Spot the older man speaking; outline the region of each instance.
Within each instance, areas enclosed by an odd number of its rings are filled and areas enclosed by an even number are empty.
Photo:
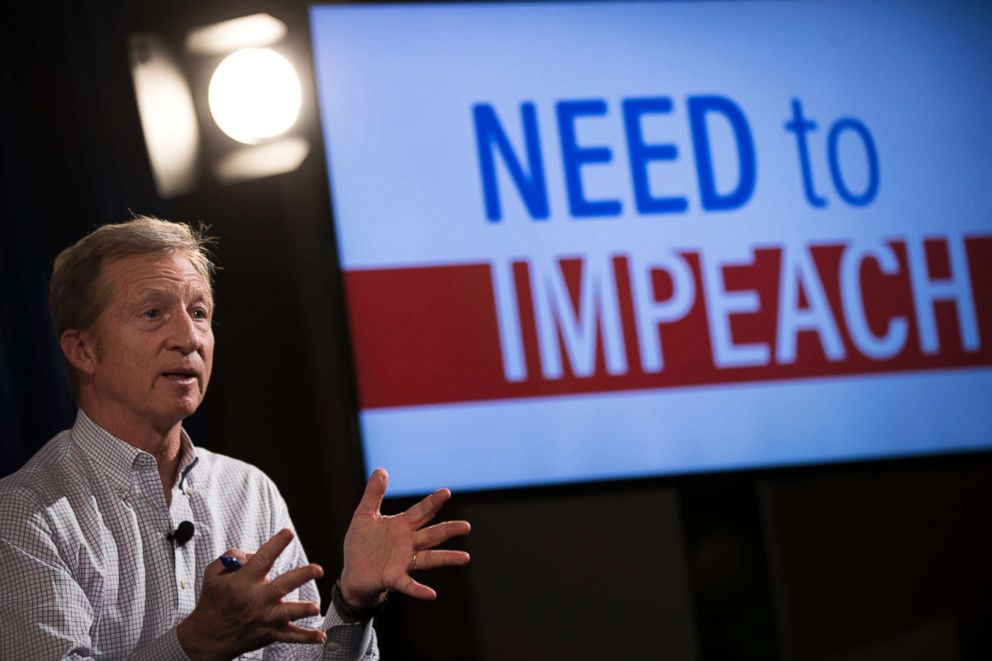
[[[424,528],[451,494],[442,488],[398,516],[383,516],[379,509],[388,484],[385,470],[374,471],[344,539],[344,567],[324,617],[314,581],[324,570],[309,561],[295,536],[287,508],[275,485],[256,467],[194,446],[181,424],[201,404],[210,378],[214,345],[212,264],[203,235],[184,224],[143,217],[125,223],[102,226],[59,255],[52,274],[50,303],[71,389],[79,408],[74,426],[49,441],[20,471],[0,481],[0,657],[14,659],[69,658],[211,659],[250,658],[281,659],[376,659],[378,652],[371,621],[390,589],[421,599],[434,599],[435,591],[411,578],[410,571],[468,563],[467,553],[434,547],[470,530],[467,521],[451,521]]]

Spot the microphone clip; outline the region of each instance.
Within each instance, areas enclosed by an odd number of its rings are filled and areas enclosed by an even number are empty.
[[[190,521],[183,521],[177,526],[176,530],[167,534],[166,538],[177,547],[182,547],[194,536],[195,528],[194,524]]]

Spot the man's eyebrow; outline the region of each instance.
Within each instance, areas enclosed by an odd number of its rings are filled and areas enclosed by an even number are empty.
[[[137,291],[129,301],[130,305],[134,306],[142,304],[151,299],[172,299],[177,297],[175,292],[171,289],[155,287],[148,287]],[[205,301],[213,305],[213,298],[212,293],[209,288],[196,286],[191,292],[191,299],[195,301]]]
[[[204,301],[213,306],[214,301],[212,291],[206,287],[196,287],[193,291],[193,301]]]

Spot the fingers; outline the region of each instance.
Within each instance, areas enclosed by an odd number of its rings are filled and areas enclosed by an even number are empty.
[[[323,577],[323,569],[317,564],[308,564],[288,571],[275,578],[265,589],[266,599],[278,600],[302,586],[311,580],[315,580]]]
[[[463,551],[447,550],[428,550],[416,552],[416,570],[428,570],[445,566],[459,566],[468,564],[470,561],[470,557],[468,553]]]
[[[450,521],[442,523],[417,531],[414,535],[414,550],[417,551],[434,547],[443,543],[454,537],[468,534],[472,528],[467,521]]]
[[[418,582],[407,574],[394,588],[395,590],[413,598],[430,601],[435,600],[437,596],[436,592],[431,588]]]
[[[272,634],[271,640],[276,641],[290,643],[313,644],[324,644],[326,641],[326,634],[323,630],[304,627],[290,623],[288,623]]]
[[[293,539],[294,535],[291,530],[284,528],[278,532],[257,550],[251,558],[245,562],[242,571],[256,577],[263,577],[267,575],[277,558]]]
[[[272,613],[272,621],[289,623],[302,618],[311,617],[321,614],[317,603],[310,601],[286,601],[273,608]]]
[[[207,565],[204,571],[204,577],[208,576],[226,573],[228,571],[219,558],[218,558]],[[239,549],[231,548],[221,555],[225,556],[237,558],[243,566],[253,554],[247,554]]]
[[[414,554],[415,566],[410,570],[428,570],[446,566],[458,566],[468,564],[470,560],[469,554],[463,551],[443,550],[426,550]],[[437,596],[436,592],[430,587],[418,582],[407,573],[402,576],[392,588],[415,599],[434,601]]]
[[[310,564],[290,570],[270,581],[266,579],[275,561],[295,537],[290,529],[282,529],[253,554],[247,554],[237,549],[229,549],[224,555],[234,557],[242,563],[241,570],[225,572],[223,563],[218,559],[208,565],[204,574],[203,591],[194,611],[183,623],[186,639],[202,649],[229,654],[251,641],[256,645],[274,641],[305,644],[323,644],[327,638],[326,632],[297,625],[293,622],[312,623],[320,613],[319,604],[309,601],[283,598],[311,580],[324,575],[320,565]]]
[[[254,554],[245,552],[240,549],[234,548],[235,549],[230,549],[222,555],[236,558],[243,564],[247,562]]]
[[[388,474],[386,470],[382,468],[377,468],[373,472],[368,481],[365,491],[361,500],[356,509],[356,514],[376,515],[380,512],[382,503],[388,484]]]
[[[451,496],[450,490],[446,489],[439,489],[416,504],[404,513],[413,529],[419,528],[425,524],[433,518],[443,505]]]

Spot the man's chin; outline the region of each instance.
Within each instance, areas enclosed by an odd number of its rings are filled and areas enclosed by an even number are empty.
[[[182,415],[182,419],[191,415],[198,409],[203,397],[197,396],[194,398],[185,399],[178,404],[177,409]]]
[[[160,409],[163,414],[163,418],[167,418],[174,423],[180,422],[191,415],[197,410],[202,399],[197,392],[196,396],[190,395],[171,401]]]

